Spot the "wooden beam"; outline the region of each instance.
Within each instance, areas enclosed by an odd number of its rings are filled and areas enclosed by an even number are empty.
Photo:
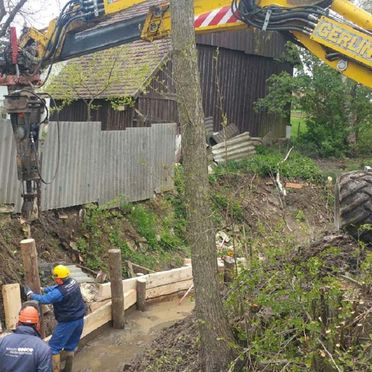
[[[5,323],[6,329],[12,330],[16,328],[16,325],[18,321],[19,312],[21,308],[20,286],[17,282],[13,284],[4,284],[2,287],[3,302],[4,306],[5,319]]]
[[[33,292],[37,293],[41,293],[41,286],[38,265],[38,255],[36,247],[35,240],[31,238],[25,239],[20,242],[22,259],[23,261],[25,284],[30,287]],[[43,338],[45,335],[45,326],[43,317],[43,313],[41,310],[40,315],[40,322],[41,326],[40,333]]]
[[[188,279],[181,282],[178,282],[165,285],[149,289],[146,290],[146,298],[149,299],[171,294],[181,291],[189,289],[192,284],[193,284],[193,280],[192,279]]]
[[[191,265],[186,267],[183,267],[163,272],[156,273],[147,275],[147,289],[154,288],[186,280],[192,279],[192,269]]]
[[[233,280],[235,276],[235,259],[232,257],[228,256],[224,256],[223,258],[224,264],[224,282],[227,283],[231,283]]]
[[[153,273],[141,276],[147,280],[146,286],[147,290],[153,288],[162,286],[186,280],[192,279],[192,267],[190,266],[174,269],[162,272]],[[106,283],[99,285],[96,297],[96,301],[102,301],[110,298],[111,294],[110,283]],[[124,293],[132,289],[136,289],[137,283],[135,278],[131,278],[123,280],[123,289]]]
[[[109,283],[104,283],[98,285],[97,295],[95,296],[95,300],[98,301],[103,301],[111,298],[111,284]],[[122,281],[123,291],[125,293],[133,289],[135,290],[136,288],[136,282],[137,278],[129,278],[131,279],[126,279]]]

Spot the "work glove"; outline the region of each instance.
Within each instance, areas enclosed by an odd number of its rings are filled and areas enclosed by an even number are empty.
[[[32,294],[33,294],[33,291],[31,290],[32,289],[26,286],[24,286],[24,292],[28,299],[30,299]]]

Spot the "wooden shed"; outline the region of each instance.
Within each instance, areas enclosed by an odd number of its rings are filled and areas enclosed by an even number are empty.
[[[248,30],[218,32],[196,36],[199,59],[199,66],[205,116],[214,116],[214,131],[220,130],[222,117],[226,117],[228,122],[236,125],[240,132],[249,131],[252,136],[264,136],[270,133],[275,138],[284,137],[287,123],[271,114],[255,111],[254,105],[258,98],[265,96],[267,89],[267,79],[273,74],[283,71],[292,72],[292,66],[282,60],[285,48],[285,39],[277,33]],[[95,99],[96,110],[92,111],[91,120],[102,122],[102,130],[113,130],[124,129],[128,127],[145,126],[151,123],[177,122],[178,118],[175,91],[172,75],[171,46],[170,39],[166,38],[152,43],[139,40],[125,46],[116,48],[122,67],[122,75]],[[82,98],[72,102],[59,113],[59,119],[67,121],[87,121],[87,108]],[[106,50],[82,57],[70,63],[79,63],[83,65],[92,57],[101,64],[108,63]],[[131,97],[132,104],[113,108],[112,97]],[[65,83],[63,71],[53,78],[63,91]],[[91,93],[88,88],[80,87],[80,97],[88,99]],[[60,97],[57,92],[53,94],[57,104]],[[142,3],[142,9],[146,9]]]

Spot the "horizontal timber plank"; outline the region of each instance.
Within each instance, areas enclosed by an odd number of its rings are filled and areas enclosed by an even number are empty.
[[[99,284],[97,294],[95,298],[96,301],[103,301],[107,299],[111,298],[111,284],[109,283]],[[138,278],[129,278],[131,279],[126,279],[122,281],[123,283],[123,289],[124,293],[125,293],[133,289],[136,289],[136,279]]]
[[[174,283],[192,279],[192,268],[191,266],[185,267],[174,269],[168,271],[155,273],[146,275],[147,279],[146,289],[150,289]]]
[[[192,270],[191,266],[187,266],[162,272],[152,273],[141,277],[146,279],[146,286],[147,290],[158,287],[186,280],[192,279]],[[102,301],[106,299],[111,298],[111,287],[110,283],[104,283],[99,286],[98,291],[96,297],[96,301]],[[136,278],[132,278],[123,280],[123,287],[124,293],[132,289],[136,289]]]
[[[183,281],[164,285],[163,286],[155,287],[150,289],[146,289],[146,299],[151,299],[162,296],[167,295],[169,295],[180,291],[189,289],[192,284],[193,284],[193,280],[192,279],[188,279]]]

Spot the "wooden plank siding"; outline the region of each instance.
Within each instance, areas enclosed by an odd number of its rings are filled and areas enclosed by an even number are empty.
[[[239,30],[232,32],[215,32],[204,34],[196,35],[196,41],[198,45],[206,45],[228,49],[239,51],[242,51],[247,54],[256,55],[271,58],[275,58],[277,59],[282,57],[285,46],[286,40],[280,33],[268,31],[264,32],[258,29],[246,28],[248,29]]]
[[[288,64],[283,64],[272,59],[253,55],[248,55],[243,52],[219,48],[217,53],[215,47],[203,45],[199,47],[199,66],[201,77],[201,83],[205,116],[214,116],[214,130],[218,132],[221,128],[222,114],[226,114],[228,124],[235,123],[239,129],[240,133],[247,131],[253,136],[265,136],[270,130],[274,137],[285,137],[285,123],[273,115],[263,112],[255,112],[254,105],[259,97],[264,97],[267,91],[267,79],[273,74],[284,70],[291,72],[293,68]]]
[[[94,104],[99,108],[96,110],[92,110],[91,115],[91,121],[98,121],[102,123],[101,130],[123,130],[127,127],[137,126],[133,122],[133,111],[129,110],[121,111],[113,110],[110,103],[104,99],[95,100]],[[81,100],[74,101],[68,106],[63,108],[58,115],[54,112],[51,116],[51,121],[58,121],[69,122],[73,121],[82,122],[87,121],[87,109],[86,104]],[[60,103],[60,100],[56,100],[57,107]]]

